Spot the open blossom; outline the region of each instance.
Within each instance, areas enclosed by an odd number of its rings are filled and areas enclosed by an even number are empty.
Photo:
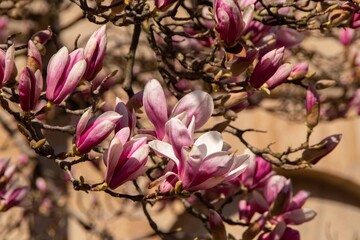
[[[110,143],[108,150],[104,153],[104,162],[107,167],[105,178],[106,183],[110,188],[114,189],[122,184],[127,181],[132,180],[142,175],[147,169],[145,165],[146,164],[149,152],[149,148],[147,144],[146,145],[147,138],[145,137],[128,140],[131,133],[129,127],[125,127],[118,131]]]
[[[208,93],[201,91],[196,90],[184,96],[174,107],[170,115],[170,118],[174,117],[180,114],[184,114],[186,125],[189,124],[193,116],[195,117],[195,129],[198,129],[205,124],[210,117],[212,113],[214,108],[214,104],[212,98]],[[167,109],[166,98],[163,90],[160,84],[157,80],[153,79],[148,82],[145,87],[143,95],[143,103],[145,112],[150,121],[152,122],[155,128],[155,132],[154,134],[158,139],[162,140],[165,136],[165,125],[169,118]]]
[[[80,119],[77,126],[76,131],[76,144],[77,150],[81,153],[86,153],[90,151],[94,147],[102,142],[114,129],[120,120],[122,116],[117,113],[113,111],[109,111],[104,113],[98,117],[94,118],[90,108],[89,110],[84,113]]]
[[[87,63],[86,71],[85,71],[84,75],[84,79],[89,81],[93,79],[96,75],[102,68],[103,64],[103,60],[105,55],[107,42],[106,33],[106,25],[103,25],[103,26],[93,33],[89,39],[84,49],[84,57]]]
[[[19,77],[19,91],[20,105],[23,110],[27,112],[34,110],[37,107],[39,100],[43,87],[43,80],[42,75],[40,70],[36,70],[35,75],[32,70],[30,68],[26,67],[25,67],[23,71],[21,73]]]
[[[181,183],[182,190],[193,191],[210,189],[221,183],[230,181],[239,176],[247,167],[249,155],[236,155],[226,150],[226,146],[223,141],[220,133],[215,131],[211,131],[204,134],[194,141],[194,134],[195,120],[193,116],[188,128],[183,122],[176,118],[170,119],[167,125],[167,134],[169,143],[158,140],[149,142],[149,146],[159,155],[166,157],[172,161],[173,165],[172,171],[166,173],[163,178],[171,177],[171,182],[165,180],[160,188],[160,191],[169,191],[174,187],[177,182]]]
[[[240,39],[246,27],[252,19],[253,15],[253,5],[250,5],[245,11],[244,15],[242,14],[240,6],[238,1],[234,0],[215,0],[213,5],[215,18],[217,24],[216,29],[219,34],[220,38],[226,46],[231,47],[235,45]]]
[[[292,194],[292,189],[291,182],[282,176],[276,175],[270,178],[267,183],[264,190],[264,197],[268,204],[270,214],[275,217],[277,221],[281,221],[287,224],[298,225],[311,220],[317,215],[312,209],[302,208],[309,196],[309,193],[305,191],[299,191],[294,197]]]
[[[6,52],[0,49],[0,87],[2,87],[9,81],[14,69],[14,65],[15,49],[14,45],[11,45],[7,50]]]
[[[46,96],[48,100],[54,103],[59,104],[67,98],[75,88],[80,81],[84,74],[86,69],[86,61],[84,60],[83,49],[78,49],[74,51],[69,54],[67,47],[63,47],[50,59],[47,70],[47,76],[46,81],[47,85],[46,92]]]
[[[281,64],[284,53],[284,47],[273,50],[264,55],[260,60],[255,67],[253,72],[249,80],[250,85],[255,88],[259,88],[265,83],[267,83],[270,89],[275,87],[287,79],[291,72],[292,68],[290,64],[284,63],[286,64]]]

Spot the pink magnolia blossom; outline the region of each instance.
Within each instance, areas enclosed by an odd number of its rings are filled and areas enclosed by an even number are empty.
[[[83,49],[78,49],[74,51],[69,54],[67,48],[63,47],[50,59],[47,70],[48,74],[46,80],[47,85],[46,92],[46,96],[48,100],[54,103],[59,104],[67,98],[75,88],[82,78],[85,72],[86,68],[86,61],[84,60]]]
[[[90,151],[94,147],[103,141],[114,129],[119,122],[122,116],[114,111],[109,111],[104,113],[98,117],[94,118],[92,113],[90,109],[84,113],[80,119],[77,125],[76,132],[76,144],[77,150],[81,153],[86,153]]]
[[[12,185],[4,192],[0,193],[0,211],[6,211],[15,206],[19,205],[25,198],[28,191],[29,190],[25,187],[18,187],[14,185]]]
[[[355,30],[351,28],[342,28],[340,29],[339,30],[339,39],[340,43],[344,45],[345,46],[349,46],[352,42],[354,39]]]
[[[187,94],[175,105],[170,115],[170,118],[174,117],[183,113],[184,117],[185,124],[188,125],[193,116],[195,117],[195,129],[198,129],[204,125],[210,117],[212,113],[214,108],[214,104],[212,98],[208,93],[201,91],[197,90]],[[165,126],[166,123],[169,119],[167,108],[166,99],[164,92],[160,84],[157,80],[153,79],[148,82],[145,87],[143,95],[143,103],[145,112],[147,116],[154,126],[155,127],[155,131],[154,135],[160,140],[164,139],[166,133]]]
[[[22,109],[26,112],[28,112],[32,111],[38,106],[39,100],[43,87],[43,79],[40,70],[36,70],[35,75],[32,70],[31,71],[29,67],[25,67],[23,71],[21,73],[19,77],[19,91],[20,105]]]
[[[314,85],[310,84],[307,91],[306,98],[306,111],[307,115],[306,118],[307,124],[310,129],[314,128],[318,123],[319,122],[320,110],[320,101],[319,96],[316,90]]]
[[[247,194],[246,198],[239,201],[238,205],[239,215],[239,219],[246,222],[246,223],[250,223],[255,213],[261,213],[261,214],[265,213],[268,209],[268,204],[263,196],[257,191],[253,191],[248,194]]]
[[[241,37],[245,29],[252,19],[253,15],[253,9],[254,11],[253,5],[249,5],[246,9],[243,15],[238,1],[234,0],[214,0],[213,6],[215,18],[217,24],[216,29],[219,34],[220,38],[224,43],[228,47],[232,47],[237,44]]]
[[[308,72],[309,66],[307,63],[298,63],[293,66],[289,77],[292,79],[301,79],[305,77]]]
[[[107,185],[112,189],[114,189],[126,182],[134,179],[142,175],[147,169],[145,165],[146,164],[149,152],[149,148],[146,143],[147,139],[146,137],[136,138],[137,139],[127,140],[130,138],[131,134],[129,127],[125,127],[118,131],[115,136],[110,143],[108,150],[104,153],[104,162],[107,167],[105,178]]]
[[[225,226],[221,217],[215,210],[210,209],[209,212],[209,225],[210,231],[214,240],[226,240],[227,238],[227,236]]]
[[[360,13],[354,13],[350,23],[351,28],[359,28],[360,26]]]
[[[250,85],[255,88],[260,88],[264,83],[268,83],[269,88],[273,88],[283,82],[290,74],[292,69],[290,64],[281,64],[284,53],[284,47],[272,50],[263,56],[260,60],[255,67],[253,72],[249,80]]]
[[[215,131],[211,131],[204,134],[194,141],[195,118],[193,117],[188,128],[183,122],[176,118],[170,119],[167,125],[167,134],[169,143],[158,140],[149,142],[149,146],[158,154],[166,157],[171,160],[174,165],[170,164],[174,168],[163,176],[163,178],[172,177],[170,182],[168,181],[163,182],[163,186],[159,187],[161,191],[169,191],[180,180],[183,190],[191,191],[204,190],[212,188],[221,183],[230,181],[236,178],[244,171],[248,164],[249,155],[246,154],[238,156],[228,151],[224,150],[225,146],[220,133]]]
[[[269,208],[269,212],[277,221],[281,221],[287,224],[298,225],[311,220],[317,215],[312,209],[302,208],[309,196],[309,193],[305,191],[299,191],[294,197],[292,194],[292,189],[291,182],[282,176],[276,175],[270,178],[267,183],[264,189],[264,197],[268,203]]]
[[[335,134],[327,137],[317,144],[305,150],[302,154],[302,159],[312,164],[315,164],[332,151],[339,143],[343,135],[339,134]]]
[[[6,186],[9,182],[14,174],[16,170],[16,165],[9,165],[10,159],[8,158],[3,158],[5,159],[0,159],[0,191],[2,191]]]
[[[89,81],[93,79],[102,68],[103,64],[103,60],[105,55],[107,42],[106,33],[106,25],[103,25],[103,26],[93,33],[89,39],[84,49],[84,56],[87,63],[86,71],[85,71],[84,75],[84,79]]]
[[[14,61],[15,53],[15,49],[14,45],[11,45],[7,50],[6,52],[0,49],[0,87],[2,87],[9,81],[14,69],[15,64]]]
[[[39,43],[43,45],[44,45],[52,38],[53,34],[50,30],[43,30],[36,32],[32,37],[32,38],[34,42],[35,43]]]

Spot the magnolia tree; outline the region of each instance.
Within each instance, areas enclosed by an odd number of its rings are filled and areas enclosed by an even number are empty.
[[[273,171],[273,167],[293,170],[311,167],[333,150],[341,140],[341,134],[326,136],[319,142],[313,142],[311,136],[319,121],[360,115],[360,57],[355,50],[357,29],[360,25],[359,1],[271,0],[158,0],[152,1],[92,0],[32,1],[0,1],[1,22],[0,83],[1,123],[14,139],[24,154],[18,159],[3,158],[0,162],[0,211],[13,211],[14,206],[22,207],[22,216],[14,225],[2,227],[2,231],[14,231],[21,222],[40,211],[56,212],[59,205],[66,206],[65,195],[72,191],[83,191],[89,193],[89,199],[96,191],[142,210],[156,236],[166,239],[188,239],[196,237],[200,239],[300,239],[300,234],[293,226],[312,220],[316,215],[315,211],[303,207],[310,193],[302,190],[293,193],[291,181]],[[284,116],[289,120],[306,122],[305,137],[298,145],[274,152],[271,143],[265,148],[249,143],[247,136],[258,129],[239,129],[234,122],[244,110],[258,108]],[[200,220],[208,233],[197,237],[181,230],[169,231],[161,229],[148,210],[150,206],[160,205],[163,210],[179,202],[192,217]],[[343,54],[337,59],[328,59],[320,52],[305,48],[302,42],[320,37],[335,38],[342,46]],[[72,35],[73,46],[63,46],[59,37],[63,32],[84,19],[98,25],[98,29],[88,37]],[[40,159],[44,159],[64,175],[70,192],[59,190],[58,186],[45,178]],[[114,238],[103,228],[77,218],[83,228],[104,239]],[[61,16],[71,8],[81,9],[83,14],[60,27]],[[223,141],[223,133],[233,134],[246,150],[242,153],[237,152],[233,143]],[[80,168],[92,168],[103,176],[93,183],[89,176],[76,174]],[[231,235],[225,230],[229,224],[240,228],[241,234]],[[233,216],[226,215],[224,209],[233,202],[237,207]],[[118,51],[119,45],[106,44],[127,42],[127,49]],[[124,90],[115,97],[108,97],[115,88]],[[137,49],[149,53],[141,58],[135,57]],[[122,30],[122,34],[106,35],[111,30]],[[51,136],[59,139],[56,144],[50,141]],[[123,187],[133,185],[134,192]],[[56,123],[59,118],[67,119],[60,124]],[[26,58],[26,64],[19,64],[20,60]],[[48,10],[38,11],[39,6]]]

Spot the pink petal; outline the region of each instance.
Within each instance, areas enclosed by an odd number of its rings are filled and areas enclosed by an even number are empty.
[[[69,56],[68,50],[66,47],[62,47],[55,55],[53,55],[49,61],[47,70],[47,74],[46,83],[47,83],[46,90],[46,96],[50,101],[54,100],[54,94],[65,69],[67,65],[69,58],[68,54]]]
[[[65,81],[65,83],[56,97],[53,101],[58,104],[60,103],[68,97],[75,88],[80,81],[86,69],[86,62],[85,60],[81,60],[74,65],[69,73],[68,77]]]
[[[176,156],[174,152],[173,147],[169,144],[165,142],[163,142],[159,140],[154,140],[148,143],[148,144],[155,152],[161,156],[162,156],[166,157],[175,162],[176,165],[179,166],[179,160]]]
[[[220,132],[214,131],[209,131],[211,132],[207,132],[199,137],[195,142],[194,145],[196,145],[200,150],[202,154],[203,158],[213,153],[221,151],[223,147],[223,140]]]
[[[187,147],[192,145],[193,143],[191,136],[190,136],[187,128],[181,120],[172,117],[166,125],[167,129],[167,133],[169,140],[169,141],[172,146],[177,157],[180,158],[181,154],[181,150],[183,147]]]
[[[195,119],[195,129],[198,129],[204,125],[212,115],[214,109],[214,105],[212,97],[207,93],[202,91],[196,90],[184,96],[174,107],[171,114],[171,118],[184,112],[185,112],[187,116],[187,120],[186,125],[188,125],[194,115]]]
[[[168,119],[167,107],[165,95],[163,90],[160,84],[157,80],[153,79],[145,85],[143,96],[143,103],[145,111],[150,121],[154,124],[156,131],[158,139],[162,140],[165,135],[165,125]]]

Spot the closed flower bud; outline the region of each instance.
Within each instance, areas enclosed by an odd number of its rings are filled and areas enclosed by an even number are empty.
[[[32,37],[32,38],[35,44],[39,43],[43,45],[45,45],[52,37],[52,32],[49,30],[43,30],[36,32]]]
[[[30,68],[26,67],[25,67],[23,71],[21,73],[19,77],[19,91],[20,105],[23,111],[28,112],[29,112],[35,109],[39,101],[38,101],[40,97],[43,87],[43,79],[40,70],[36,70],[35,75]]]
[[[349,46],[352,42],[354,39],[355,30],[351,28],[341,28],[339,31],[339,40],[341,44],[345,46]]]
[[[209,224],[210,230],[212,237],[213,240],[226,240],[227,238],[227,236],[225,226],[220,215],[215,211],[211,209],[209,211]]]
[[[56,104],[59,104],[67,98],[75,88],[82,78],[85,72],[86,68],[86,62],[83,55],[83,49],[78,49],[74,51],[69,54],[67,48],[63,47],[50,59],[47,70],[48,74],[46,80],[47,85],[46,92],[46,96],[48,100]]]
[[[14,69],[15,63],[14,65],[15,49],[14,45],[11,45],[7,50],[5,53],[3,50],[0,50],[0,87],[3,87],[10,79],[12,75]]]
[[[117,113],[113,111],[109,111],[104,113],[97,118],[93,118],[93,114],[92,114],[90,109],[83,114],[78,123],[76,131],[76,144],[77,150],[81,153],[86,153],[90,151],[94,147],[102,142],[114,129],[120,120],[122,116]]]
[[[251,21],[253,14],[253,7],[252,5],[248,7],[244,15],[244,18],[238,1],[234,0],[215,0],[213,5],[216,23],[216,29],[222,42],[228,47],[232,47],[237,44],[241,37],[243,32],[247,25]]]
[[[304,151],[302,155],[302,159],[312,164],[316,164],[319,160],[328,154],[337,146],[340,141],[342,136],[339,134],[337,135],[332,135],[324,139],[316,145],[312,146]]]
[[[306,118],[307,126],[310,128],[308,129],[313,129],[318,123],[319,122],[320,110],[320,102],[319,97],[313,85],[309,85],[306,96],[306,111],[307,113]]]
[[[0,211],[6,211],[11,208],[20,204],[21,201],[25,198],[28,191],[29,190],[25,187],[18,187],[12,186],[5,192],[3,196],[0,195]]]
[[[264,55],[260,60],[255,67],[253,72],[249,80],[249,84],[255,88],[259,88],[265,83],[269,80],[271,81],[267,84],[272,88],[276,87],[280,83],[284,81],[289,75],[291,71],[291,64],[285,64],[281,65],[282,60],[284,53],[284,47],[281,48],[272,50]]]
[[[107,42],[106,31],[106,25],[104,25],[92,34],[86,45],[84,49],[84,56],[87,63],[86,71],[85,71],[84,75],[84,79],[89,81],[93,79],[96,75],[102,68],[103,64],[103,60],[105,55]]]
[[[295,65],[292,68],[290,75],[290,79],[293,80],[297,79],[301,79],[305,77],[308,71],[309,65],[306,63],[299,63]]]

